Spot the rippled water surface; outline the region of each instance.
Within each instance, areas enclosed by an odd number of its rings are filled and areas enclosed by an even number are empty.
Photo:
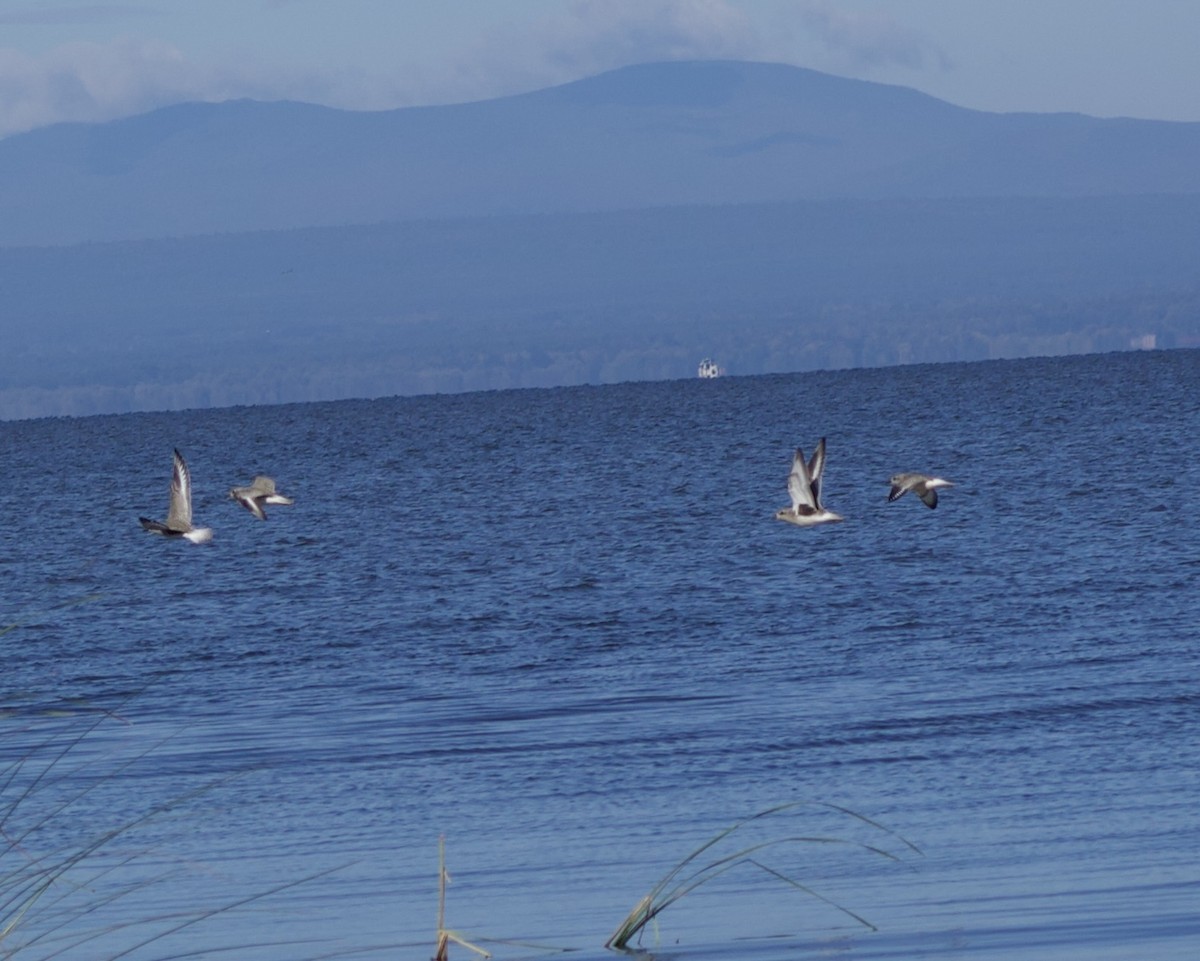
[[[435,943],[439,836],[448,855],[447,925],[505,958],[542,956],[541,944],[604,958],[604,942],[629,910],[674,864],[729,825],[780,803],[805,802],[748,824],[693,864],[775,841],[663,912],[640,945],[679,958],[1192,960],[1200,939],[1200,600],[1200,351],[1168,352],[25,422],[0,423],[0,638],[3,652],[5,871],[150,814],[54,882],[5,946],[40,937],[27,956],[104,957],[207,910],[220,912],[132,954],[144,958],[236,945],[236,958],[429,958]],[[847,522],[807,531],[776,522],[793,447],[829,438],[825,499]],[[197,521],[216,530],[211,544],[196,546],[143,534],[137,516],[165,517],[172,446],[191,464]],[[224,495],[260,471],[297,500],[259,523]],[[910,495],[886,504],[889,475],[925,469],[956,481],[933,512]],[[98,937],[63,951],[79,930]]]

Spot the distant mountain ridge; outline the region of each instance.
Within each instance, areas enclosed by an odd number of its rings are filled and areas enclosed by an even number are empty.
[[[1162,194],[1200,194],[1200,124],[1058,114],[993,114],[961,108],[906,88],[839,78],[792,66],[726,61],[646,63],[536,92],[468,104],[355,113],[300,103],[239,101],[183,104],[104,124],[62,124],[0,139],[0,246],[42,245],[471,216],[612,211],[695,204],[717,205],[811,200]]]

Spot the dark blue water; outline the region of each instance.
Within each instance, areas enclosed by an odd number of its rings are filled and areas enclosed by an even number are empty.
[[[219,912],[131,955],[144,958],[237,945],[236,958],[429,957],[435,942],[439,835],[448,854],[447,926],[488,945],[499,957],[542,956],[535,943],[605,957],[604,940],[663,873],[723,828],[780,802],[811,801],[749,825],[697,863],[764,841],[805,837],[759,850],[754,859],[835,902],[829,905],[746,863],[679,900],[643,933],[642,946],[678,958],[1192,960],[1200,940],[1200,514],[1200,351],[1168,352],[0,423],[0,628],[2,632],[5,790],[6,820],[5,871],[56,845],[68,850],[165,804],[170,808],[120,833],[37,902],[4,947],[39,938],[26,956],[103,957],[206,910]],[[777,522],[793,448],[829,438],[824,500],[847,521],[807,531]],[[172,446],[189,458],[197,522],[215,528],[213,542],[197,546],[143,534],[136,516],[165,517]],[[263,471],[297,500],[260,523],[224,495]],[[912,496],[887,504],[888,476],[899,470],[931,470],[956,482],[931,512]],[[66,931],[97,936],[66,951]]]

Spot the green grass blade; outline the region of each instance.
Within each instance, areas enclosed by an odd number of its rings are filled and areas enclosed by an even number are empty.
[[[795,888],[835,908],[874,931],[874,925],[856,913],[752,857],[768,849],[786,845],[845,845],[894,861],[902,861],[899,856],[880,846],[834,837],[815,835],[789,835],[755,843],[696,866],[703,855],[738,831],[755,821],[806,806],[829,810],[858,821],[900,842],[911,851],[920,854],[919,848],[882,824],[846,808],[824,802],[796,801],[775,805],[741,820],[721,831],[687,855],[656,883],[649,893],[639,900],[606,943],[606,947],[621,950],[664,910],[685,896],[737,866],[749,864],[774,876]]]

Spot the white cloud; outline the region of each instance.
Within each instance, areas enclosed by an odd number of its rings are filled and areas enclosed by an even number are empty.
[[[899,66],[916,70],[922,69],[931,61],[943,70],[949,67],[949,58],[925,36],[900,24],[888,14],[877,11],[849,11],[825,0],[811,0],[799,6],[799,13],[804,26],[833,54],[857,68]]]
[[[158,41],[125,40],[104,44],[81,42],[65,44],[35,58],[15,50],[0,48],[0,136],[49,123],[68,120],[105,120],[203,94],[206,85],[200,71],[187,63],[176,48]]]
[[[667,0],[657,3],[648,3],[637,0],[575,0],[568,16],[545,25],[538,40],[544,44],[542,55],[546,61],[576,71],[581,68],[588,71],[650,60],[751,56],[759,45],[758,35],[746,15],[722,0]]]
[[[621,66],[648,61],[695,59],[763,59],[767,50],[754,24],[742,11],[722,0],[573,0],[562,13],[533,24],[514,25],[508,30],[496,31],[463,53],[452,82],[466,95],[481,96],[499,86],[511,91],[560,83]]]
[[[175,46],[162,40],[123,38],[106,43],[76,42],[64,44],[36,57],[15,50],[0,48],[0,137],[62,121],[101,122],[184,101],[218,101],[245,97],[259,99],[298,99],[354,106],[371,97],[375,85],[364,76],[350,71],[328,75],[312,72],[283,71],[259,65],[249,60],[201,64],[189,59]]]

